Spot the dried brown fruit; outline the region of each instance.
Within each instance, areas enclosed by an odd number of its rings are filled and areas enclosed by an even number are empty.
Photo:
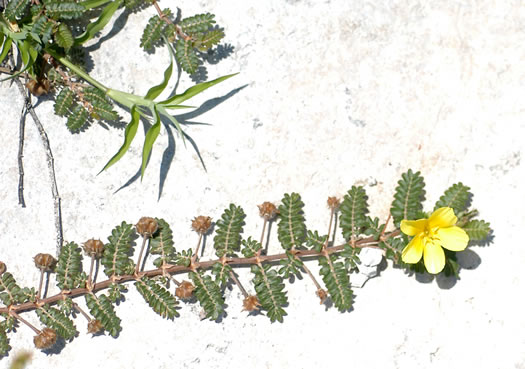
[[[320,304],[323,304],[327,298],[328,295],[327,294],[326,290],[322,289],[318,289],[316,292],[316,294],[320,299]]]
[[[196,231],[198,233],[202,235],[204,235],[208,231],[211,226],[211,218],[206,216],[198,216],[192,220],[192,229]]]
[[[192,297],[195,287],[191,282],[187,281],[183,281],[176,289],[175,294],[178,298],[183,299],[188,299]]]
[[[50,328],[44,328],[38,335],[34,337],[34,341],[35,347],[39,348],[40,349],[45,349],[49,348],[55,344],[57,336],[56,331]]]
[[[100,240],[90,239],[83,244],[83,248],[86,254],[93,257],[98,258],[102,256],[104,249],[104,245]]]
[[[6,271],[6,267],[5,263],[4,263],[0,261],[0,276]]]
[[[149,217],[142,217],[135,226],[136,228],[137,233],[138,233],[143,237],[149,237],[151,236],[157,231],[158,227],[158,223],[156,219]]]
[[[258,310],[258,307],[261,305],[257,297],[257,296],[252,295],[247,297],[243,300],[243,311],[247,311],[252,312],[250,311]]]
[[[88,324],[88,333],[95,334],[103,330],[103,327],[101,321],[97,319],[92,319]]]
[[[339,208],[340,204],[340,202],[338,198],[336,197],[328,197],[327,204],[330,209],[335,211],[336,210]]]
[[[34,258],[34,260],[36,267],[42,271],[52,271],[57,261],[56,260],[52,255],[43,253],[38,253]]]
[[[45,79],[41,80],[29,80],[25,85],[31,93],[35,96],[40,96],[49,93],[50,89],[50,84],[49,80]]]
[[[273,203],[269,202],[264,202],[263,204],[259,205],[258,205],[260,216],[264,218],[265,220],[269,221],[273,219],[276,215],[278,212],[277,208]]]

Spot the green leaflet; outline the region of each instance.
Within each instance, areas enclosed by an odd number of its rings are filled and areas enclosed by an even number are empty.
[[[45,1],[46,14],[50,17],[56,20],[61,19],[74,19],[80,17],[86,10],[83,6],[73,1],[66,1],[63,0],[59,1]]]
[[[121,320],[117,317],[110,299],[105,295],[99,295],[98,297],[92,294],[86,294],[85,296],[86,302],[91,314],[100,321],[104,329],[104,330],[108,331],[111,336],[117,337],[119,333],[122,329],[120,324]]]
[[[129,148],[136,134],[138,127],[140,119],[140,114],[137,109],[136,105],[131,106],[131,120],[126,127],[124,137],[125,135],[125,139],[123,144],[116,154],[111,158],[101,171],[101,172],[107,169],[115,163],[122,158]]]
[[[66,298],[58,301],[57,304],[58,309],[65,315],[67,316],[71,315],[74,310],[73,307],[73,300],[70,298]]]
[[[123,0],[114,0],[109,3],[102,11],[96,21],[90,23],[86,28],[85,32],[79,36],[75,38],[74,43],[76,45],[80,45],[91,39],[100,31],[104,28],[111,19],[113,15],[119,7],[122,4]]]
[[[103,255],[101,259],[101,262],[104,267],[104,273],[109,277],[116,275],[122,275],[133,270],[133,262],[129,257],[131,250],[131,246],[130,244],[133,231],[133,226],[124,222],[123,222],[113,230],[111,236],[108,238],[109,242],[105,246]]]
[[[285,315],[287,315],[283,307],[288,304],[286,294],[282,277],[279,276],[275,270],[271,269],[271,265],[266,264],[265,266],[252,265],[251,270],[255,275],[253,279],[254,287],[262,309],[267,311],[267,315],[272,323],[276,321],[282,322]]]
[[[79,286],[82,281],[81,275],[82,269],[82,262],[81,264],[82,257],[80,249],[77,244],[70,242],[62,246],[56,267],[57,279],[57,284],[60,289],[65,290],[70,290]]]
[[[12,43],[12,39],[6,36],[5,40],[3,40],[2,49],[0,52],[0,65],[4,60],[5,58],[8,54],[11,48]]]
[[[135,283],[136,288],[153,310],[162,317],[165,318],[172,319],[179,316],[179,315],[176,309],[177,302],[167,289],[153,280],[146,277],[144,277]]]
[[[25,302],[26,298],[21,288],[17,285],[15,280],[11,273],[5,271],[0,278],[0,299],[6,306],[10,305],[14,303],[21,303]]]
[[[81,130],[88,121],[88,112],[82,105],[78,104],[73,107],[66,123],[67,128],[72,132],[77,132]]]
[[[175,251],[172,233],[171,229],[169,225],[164,219],[156,218],[158,225],[158,229],[156,233],[150,238],[150,254],[162,255],[154,261],[154,265],[158,268],[165,264],[170,263],[174,256]]]
[[[399,227],[401,220],[415,220],[422,208],[422,201],[424,198],[425,191],[424,189],[425,185],[424,180],[419,171],[414,173],[410,168],[407,172],[402,174],[402,179],[398,181],[398,186],[397,186],[390,212],[394,220],[394,224]]]
[[[467,202],[472,195],[469,191],[471,189],[460,182],[453,185],[445,191],[444,195],[440,197],[435,206],[434,209],[435,210],[442,207],[449,207],[453,209],[455,214],[457,214],[466,209]]]
[[[211,272],[215,277],[215,283],[219,285],[222,289],[225,286],[230,278],[230,274],[232,271],[232,267],[228,264],[223,264],[220,262],[218,262],[213,265]]]
[[[492,230],[490,227],[490,223],[486,222],[483,220],[471,220],[461,228],[466,231],[471,241],[474,240],[480,241],[486,239]]]
[[[167,23],[162,20],[157,14],[148,20],[148,23],[144,30],[142,37],[141,36],[140,46],[147,50],[153,49],[156,45],[160,43],[162,38],[164,29],[167,27]],[[170,9],[165,9],[161,12],[168,17],[172,15],[172,14]]]
[[[219,286],[212,280],[210,276],[201,274],[200,272],[190,272],[189,276],[192,280],[195,286],[194,294],[206,313],[206,317],[212,320],[217,320],[224,310],[224,300]]]
[[[183,250],[183,251],[179,253],[176,253],[174,260],[176,265],[180,265],[188,267],[189,266],[191,262],[191,258],[193,254],[193,250],[191,248],[187,250]]]
[[[37,309],[36,312],[41,322],[45,325],[56,330],[57,334],[66,340],[69,340],[76,336],[77,331],[72,320],[67,317],[59,310],[55,308],[46,305],[42,307]]]
[[[73,91],[67,87],[65,87],[60,91],[55,100],[54,109],[56,115],[60,116],[64,116],[69,113],[69,109],[72,107],[75,95]]]
[[[208,30],[214,23],[215,25],[214,15],[209,13],[203,13],[205,14],[200,14],[193,16],[185,18],[179,23],[179,25],[185,33],[189,33],[204,32]]]
[[[376,217],[372,219],[371,217],[367,216],[365,220],[364,226],[365,228],[363,232],[366,235],[373,236],[375,240],[378,240],[385,226],[385,224],[380,225],[379,220],[380,219]]]
[[[154,109],[154,119],[155,119],[154,123],[148,130],[145,137],[143,148],[142,156],[141,175],[141,181],[143,178],[144,174],[153,145],[157,138],[160,132],[161,122],[159,114],[155,106]]]
[[[393,260],[395,264],[399,264],[401,260],[401,253],[407,243],[401,238],[389,238],[379,243],[379,247],[385,250],[385,257],[388,259]]]
[[[203,34],[199,35],[196,40],[195,44],[199,49],[201,51],[206,51],[215,45],[219,43],[224,36],[224,32],[220,29],[215,29]]]
[[[65,23],[61,23],[58,27],[57,31],[55,34],[55,40],[57,44],[61,47],[65,49],[69,49],[73,46],[74,42],[73,36],[69,28]]]
[[[3,324],[0,324],[0,357],[6,356],[11,348],[9,344],[9,340],[8,338]]]
[[[118,114],[114,111],[111,103],[106,97],[105,93],[97,88],[92,87],[84,89],[83,93],[84,95],[84,99],[92,105],[93,111],[92,115],[98,115],[97,119],[110,121],[118,119]]]
[[[251,236],[246,240],[242,240],[241,242],[243,247],[241,251],[244,256],[247,257],[254,257],[258,251],[262,249],[262,245],[257,241],[252,239]]]
[[[127,290],[126,286],[122,284],[113,283],[109,285],[108,292],[108,298],[111,302],[112,303],[117,303],[117,306],[119,302],[124,300],[124,293],[128,291]]]
[[[193,41],[189,40],[179,39],[175,45],[175,53],[177,61],[179,61],[180,65],[184,71],[191,75],[195,73],[197,69],[201,62],[197,56],[194,50],[194,46]]]
[[[289,250],[293,248],[297,249],[301,247],[305,238],[306,228],[304,221],[303,210],[304,204],[301,199],[300,195],[296,193],[285,194],[282,200],[282,204],[278,208],[279,212],[278,219],[278,238],[283,248]]]
[[[279,265],[280,263],[281,267],[278,272],[283,275],[284,278],[290,278],[294,275],[300,278],[301,274],[301,269],[304,265],[301,259],[295,256],[288,251],[286,251],[287,258],[280,260]]]
[[[22,16],[26,9],[30,1],[28,0],[13,0],[9,1],[5,9],[4,13],[7,19],[8,19],[13,22],[18,18]]]
[[[167,85],[171,77],[173,68],[173,56],[174,58],[173,52],[171,46],[168,45],[168,47],[170,58],[170,62],[164,73],[164,77],[161,83],[157,85],[150,88],[144,98],[149,100],[153,100],[156,98],[163,92]]]
[[[328,237],[328,235],[320,236],[317,230],[313,232],[309,230],[307,231],[306,244],[307,246],[317,251],[317,252],[321,252],[322,249],[325,244]]]
[[[349,278],[344,264],[340,262],[336,262],[337,258],[336,255],[332,254],[327,257],[323,257],[319,258],[319,264],[321,267],[320,274],[334,304],[341,312],[348,310],[352,305],[352,291],[349,285]]]
[[[362,186],[353,186],[344,197],[344,199],[340,207],[341,216],[340,217],[340,226],[342,230],[343,236],[346,240],[355,240],[362,232],[363,228],[366,224],[366,214],[368,213],[366,192]]]
[[[219,257],[225,256],[229,257],[236,256],[235,252],[240,250],[240,240],[244,222],[245,214],[242,207],[230,204],[229,208],[225,209],[220,219],[216,222],[215,229],[216,234],[214,238],[214,247],[216,251],[216,255]]]

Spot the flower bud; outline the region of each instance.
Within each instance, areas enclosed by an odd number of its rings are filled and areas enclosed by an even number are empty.
[[[136,228],[137,233],[138,233],[143,237],[149,237],[153,235],[157,230],[158,228],[158,224],[156,220],[156,219],[149,217],[142,217],[135,226]]]
[[[252,295],[247,297],[243,300],[243,311],[245,311],[252,312],[250,311],[258,310],[258,308],[260,305],[260,303],[257,297],[257,296]]]
[[[320,304],[323,304],[328,296],[326,291],[323,289],[319,289],[316,291],[316,295],[320,298]]]
[[[43,253],[38,253],[34,258],[34,260],[36,267],[42,271],[52,271],[56,263],[56,260],[52,255]]]
[[[93,256],[91,257],[99,258],[102,256],[104,249],[104,245],[100,240],[90,239],[83,244],[83,248],[85,252],[88,256]]]
[[[188,299],[192,297],[195,287],[191,282],[187,281],[183,281],[176,289],[175,294],[178,298],[183,299]]]
[[[334,211],[338,209],[340,205],[340,202],[338,198],[336,197],[328,197],[327,204],[330,209]]]
[[[198,216],[192,220],[192,225],[191,225],[193,230],[202,235],[203,235],[208,232],[208,231],[211,226],[211,218],[206,216]]]
[[[88,324],[88,333],[95,334],[103,330],[103,327],[101,321],[97,319],[92,319]]]
[[[273,219],[276,215],[278,211],[276,207],[273,203],[269,202],[264,202],[263,204],[259,205],[258,205],[260,216],[264,218],[265,220],[269,221]]]
[[[0,261],[0,276],[6,271],[6,267],[5,263],[4,263]]]
[[[34,341],[35,347],[39,348],[40,349],[45,349],[49,348],[55,344],[57,336],[56,331],[50,328],[45,327],[37,336],[34,337]]]

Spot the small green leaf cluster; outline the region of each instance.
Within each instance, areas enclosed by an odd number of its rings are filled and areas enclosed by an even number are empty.
[[[77,330],[72,320],[67,317],[63,312],[55,308],[46,305],[37,309],[36,313],[42,323],[47,326],[51,328],[55,329],[59,336],[60,336],[66,340],[70,340],[74,338],[77,334]]]
[[[113,304],[114,302],[111,298],[103,294],[96,297],[94,294],[86,294],[85,296],[86,304],[88,307],[91,314],[97,319],[101,322],[103,329],[107,331],[111,336],[116,337],[122,329],[120,324],[121,320],[117,316],[115,312]]]
[[[147,277],[143,277],[143,278],[134,283],[139,292],[148,303],[151,308],[158,314],[164,318],[172,319],[175,317],[180,316],[176,310],[177,301],[176,301],[174,296],[164,287],[155,281]]]

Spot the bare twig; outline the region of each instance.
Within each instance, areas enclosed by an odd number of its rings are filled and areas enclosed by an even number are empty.
[[[26,102],[26,108],[29,112],[36,126],[46,153],[47,163],[51,186],[51,190],[54,203],[54,214],[56,238],[56,255],[58,258],[63,242],[63,236],[61,210],[61,202],[56,181],[54,165],[54,159],[47,134],[34,109],[31,102],[31,95],[27,93],[23,84],[18,77],[13,79]],[[10,57],[10,61],[13,67],[16,65],[13,57],[11,53]]]
[[[246,298],[249,296],[245,289],[242,285],[233,271],[230,271],[230,276],[241,291],[244,297]]]
[[[19,174],[18,195],[19,203],[24,209],[26,206],[24,196],[24,180],[23,157],[24,139],[25,127],[25,123],[27,112],[27,108],[29,101],[26,100],[20,116],[19,129],[19,141],[18,160]]]

